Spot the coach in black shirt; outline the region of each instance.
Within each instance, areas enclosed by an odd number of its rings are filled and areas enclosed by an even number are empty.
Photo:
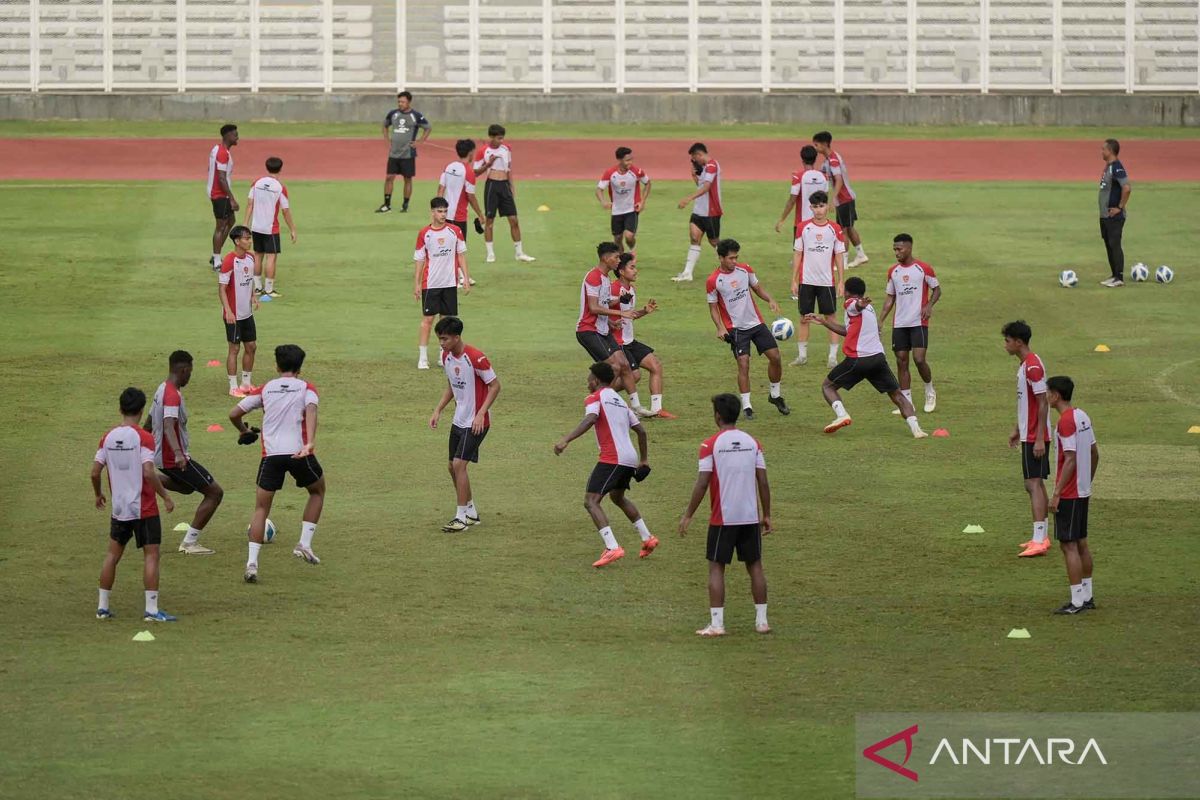
[[[1105,287],[1123,287],[1124,256],[1122,246],[1122,237],[1126,216],[1125,210],[1131,193],[1131,183],[1122,162],[1118,158],[1120,147],[1119,140],[1106,139],[1101,151],[1105,165],[1100,181],[1099,196],[1100,230],[1106,248],[1111,277],[1101,282]]]

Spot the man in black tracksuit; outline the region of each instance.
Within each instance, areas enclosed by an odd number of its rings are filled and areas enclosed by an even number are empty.
[[[1122,246],[1122,235],[1126,217],[1125,211],[1131,192],[1131,184],[1125,169],[1118,157],[1120,145],[1117,139],[1106,139],[1102,148],[1102,157],[1105,163],[1100,182],[1099,196],[1100,232],[1106,248],[1111,277],[1100,283],[1110,288],[1123,286],[1124,256]]]

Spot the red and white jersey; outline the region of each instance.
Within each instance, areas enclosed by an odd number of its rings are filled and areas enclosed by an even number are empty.
[[[641,186],[650,182],[648,175],[639,167],[632,165],[627,171],[622,172],[615,166],[609,168],[601,177],[597,185],[598,189],[607,189],[612,203],[611,214],[615,216],[634,212],[636,204],[642,201]]]
[[[719,433],[705,440],[699,449],[699,472],[710,473],[709,490],[711,508],[710,525],[750,525],[760,523],[756,469],[766,469],[764,456],[760,443],[753,437],[737,428]]]
[[[143,480],[143,464],[154,462],[154,438],[149,432],[137,427],[123,425],[112,429],[101,438],[94,460],[107,468],[111,499],[111,515],[114,520],[126,521],[158,516],[156,496],[151,484]]]
[[[453,425],[462,428],[470,428],[479,409],[483,404],[487,395],[487,386],[498,379],[487,356],[475,348],[467,345],[461,356],[456,356],[443,350],[441,354],[441,362],[452,391],[456,404]],[[490,426],[490,412],[484,418],[485,427]]]
[[[810,203],[810,196],[817,191],[825,191],[828,186],[824,173],[814,168],[792,173],[790,194],[796,198],[795,215],[795,226],[798,236],[801,225],[811,219],[813,215]]]
[[[639,458],[630,436],[630,430],[640,422],[618,393],[611,388],[605,387],[587,396],[585,403],[585,414],[595,414],[597,418],[594,428],[600,452],[599,462],[634,467],[639,466]]]
[[[626,286],[614,278],[610,287],[612,307],[624,311],[634,310],[636,303],[636,290],[633,284]],[[623,346],[634,342],[634,329],[633,320],[629,318],[621,318],[610,323],[617,344]]]
[[[1017,417],[1020,442],[1035,443],[1038,439],[1038,408],[1037,395],[1046,395],[1047,391],[1045,368],[1039,356],[1031,352],[1021,363],[1017,372]],[[1043,432],[1042,440],[1047,442],[1051,440],[1048,419]]]
[[[838,152],[832,150],[823,162],[822,171],[828,181],[830,188],[835,184],[834,177],[840,174],[843,182],[836,199],[838,205],[855,199],[856,195],[851,187],[847,167]]]
[[[704,168],[698,178],[698,186],[708,182],[708,188],[706,192],[694,200],[693,213],[700,216],[719,217],[724,213],[721,201],[721,170],[719,164],[716,160],[710,160]]]
[[[839,225],[827,219],[823,225],[811,220],[801,225],[794,243],[794,251],[802,254],[800,277],[800,283],[815,286],[833,286],[833,262],[836,254],[846,253],[846,248],[843,232]]]
[[[607,273],[599,267],[595,267],[586,274],[581,285],[580,304],[580,315],[577,322],[577,332],[596,332],[603,336],[608,334],[610,330],[609,316],[595,314],[589,309],[588,297],[595,298],[601,307],[612,308],[612,279],[608,277]]]
[[[424,227],[417,236],[413,259],[418,262],[424,262],[422,277],[422,289],[449,288],[457,286],[457,255],[466,252],[466,244],[459,229],[452,225],[446,225],[440,228],[429,226]]]
[[[153,398],[150,415],[154,446],[154,459],[156,466],[166,469],[177,468],[182,457],[187,456],[189,452],[189,439],[187,429],[187,412],[181,393],[177,387],[168,381],[164,381],[157,389]],[[173,429],[183,452],[176,453],[171,447],[164,432],[169,425]]]
[[[239,402],[238,407],[247,412],[262,408],[263,418],[261,439],[263,456],[297,454],[308,441],[305,425],[307,406],[319,404],[317,389],[314,385],[298,377],[279,377],[269,381]]]
[[[930,290],[940,285],[933,269],[930,265],[915,260],[909,265],[895,264],[889,268],[887,279],[886,294],[896,296],[893,328],[904,328],[922,326],[928,327],[928,319],[922,319],[921,310],[928,301]]]
[[[252,186],[248,197],[253,201],[253,213],[250,225],[252,231],[261,234],[279,234],[279,214],[282,209],[290,209],[290,204],[287,189],[276,177],[268,175],[258,179]]]
[[[252,314],[252,308],[254,268],[254,258],[250,252],[239,258],[234,251],[224,256],[218,277],[219,283],[237,320],[248,319]]]
[[[464,223],[467,219],[469,204],[468,195],[476,195],[476,176],[473,169],[469,169],[460,161],[454,161],[446,165],[439,182],[444,189],[443,196],[449,204],[447,219]]]
[[[1062,489],[1061,498],[1067,499],[1088,498],[1092,492],[1092,446],[1097,442],[1090,418],[1081,408],[1070,408],[1060,416],[1057,426],[1057,477],[1061,476],[1065,459],[1065,452],[1070,451],[1076,453],[1076,472]]]
[[[746,264],[736,264],[733,270],[727,273],[718,268],[709,277],[706,282],[707,302],[711,305],[716,303],[721,318],[727,330],[749,330],[764,322],[750,290],[760,282],[752,268]]]
[[[222,187],[217,175],[218,172],[224,172],[228,185],[232,188],[233,161],[231,153],[221,142],[211,149],[208,161],[207,191],[210,199],[231,197]]]
[[[843,353],[850,358],[863,358],[884,353],[876,312],[871,304],[860,310],[857,305],[858,298],[846,297],[844,303],[847,332],[843,340]]]
[[[478,149],[474,166],[477,169],[483,166],[492,155],[496,154],[497,158],[488,169],[507,172],[511,171],[512,157],[512,152],[508,145],[503,143],[496,147],[486,145]]]

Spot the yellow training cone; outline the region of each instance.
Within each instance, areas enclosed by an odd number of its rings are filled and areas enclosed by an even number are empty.
[[[1101,353],[1111,352],[1110,348],[1106,345],[1102,344],[1098,344],[1094,349],[1094,352],[1103,352]]]
[[[538,212],[546,212],[550,210],[550,206],[543,204],[537,207]]]
[[[1200,434],[1200,425],[1194,425],[1189,428],[1187,432],[1190,434]]]

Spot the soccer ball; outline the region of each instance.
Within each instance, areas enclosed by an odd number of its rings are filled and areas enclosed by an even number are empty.
[[[273,522],[268,517],[265,522],[264,533],[264,543],[271,543],[275,537],[277,530]],[[247,534],[249,537],[250,530],[250,526],[247,527]]]
[[[1076,286],[1078,282],[1078,275],[1072,270],[1064,270],[1060,274],[1059,279],[1060,287],[1069,288]]]
[[[1143,282],[1149,279],[1149,269],[1143,262],[1137,262],[1130,270],[1131,279],[1135,282]]]
[[[1166,265],[1162,265],[1156,270],[1155,277],[1157,282],[1164,284],[1172,282],[1174,277],[1173,269]]]
[[[779,318],[774,321],[771,326],[771,331],[775,339],[782,341],[789,339],[794,335],[794,327],[792,322],[786,318]]]

